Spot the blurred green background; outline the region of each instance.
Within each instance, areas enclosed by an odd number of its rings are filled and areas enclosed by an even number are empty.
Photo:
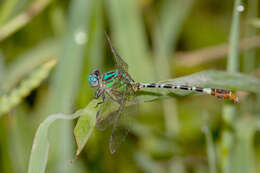
[[[116,49],[129,65],[129,72],[136,81],[153,82],[170,79],[209,69],[244,73],[259,79],[260,73],[260,38],[257,34],[260,27],[258,0],[237,1],[214,0],[62,0],[0,0],[0,173],[20,173],[27,172],[34,135],[41,122],[52,113],[63,113],[70,114],[86,106],[94,96],[95,89],[90,88],[86,77],[95,67],[103,72],[114,68],[114,60],[105,38],[104,31],[108,32]],[[171,172],[175,173],[260,172],[260,118],[260,102],[259,89],[253,93],[237,91],[241,102],[235,105],[206,95],[179,97],[144,103],[139,106],[138,116],[128,136],[117,152],[111,156],[108,147],[111,129],[101,132],[95,129],[79,157],[72,165],[69,161],[73,159],[76,151],[76,143],[72,132],[77,121],[57,121],[51,125],[49,131],[50,149],[47,163],[46,172],[89,172],[93,173],[104,172],[145,172],[150,173]]]

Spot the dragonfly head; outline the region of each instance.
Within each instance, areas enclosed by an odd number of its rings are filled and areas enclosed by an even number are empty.
[[[91,87],[97,87],[99,84],[99,78],[100,74],[99,70],[95,69],[88,75],[88,80],[90,84]]]

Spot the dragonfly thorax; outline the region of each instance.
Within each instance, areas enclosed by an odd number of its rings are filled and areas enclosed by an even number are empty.
[[[91,87],[97,87],[99,84],[99,78],[100,74],[99,70],[95,69],[88,75],[88,80],[90,84]]]

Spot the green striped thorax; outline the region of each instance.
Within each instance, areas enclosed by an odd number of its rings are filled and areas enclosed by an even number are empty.
[[[99,71],[95,69],[89,74],[88,79],[89,82],[91,87],[98,87],[102,88],[111,89],[119,91],[124,91],[126,87],[128,87],[132,88],[133,82],[129,77],[128,74],[125,73],[120,70],[116,69],[105,73],[101,75]]]

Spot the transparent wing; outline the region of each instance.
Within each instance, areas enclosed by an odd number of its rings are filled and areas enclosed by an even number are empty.
[[[112,134],[111,134],[109,146],[110,152],[113,154],[119,146],[125,139],[128,133],[128,128],[125,128],[123,124],[125,123],[124,119],[128,117],[125,113],[126,96],[126,92],[122,92],[121,100],[120,104],[119,104],[113,100],[108,96],[107,95],[104,103],[103,103],[98,111],[97,115],[96,128],[100,130],[105,130],[105,129],[113,124]],[[112,106],[116,106],[114,104],[118,105],[117,106],[116,111],[109,113],[109,108],[110,110]]]
[[[121,101],[120,104],[119,104],[113,100],[108,96],[107,95],[105,101],[101,106],[99,112],[97,115],[96,128],[100,130],[104,130],[108,127],[112,125],[113,125],[112,133],[110,139],[109,147],[110,151],[112,154],[117,150],[120,145],[125,139],[128,133],[129,129],[129,127],[131,127],[133,123],[133,119],[135,114],[133,112],[134,109],[131,108],[134,106],[129,106],[129,100],[133,97],[128,96],[130,95],[127,88],[126,91],[122,93],[121,97]],[[118,110],[111,113],[111,107],[113,107],[113,110]]]
[[[110,111],[112,107],[116,107],[116,109],[115,110],[119,109],[119,105],[108,96],[106,96],[104,103],[101,105],[100,106],[97,115],[97,120],[95,126],[98,129],[102,131],[104,130],[108,127],[112,125],[117,114],[117,111],[111,112]]]
[[[136,106],[132,105],[130,105],[130,100],[134,99],[136,97],[132,97],[128,91],[126,91],[123,96],[122,103],[121,101],[120,106],[117,111],[117,115],[116,115],[114,120],[112,133],[110,139],[110,144],[109,148],[112,155],[116,150],[117,150],[120,145],[125,139],[128,133],[130,128],[132,127],[136,113],[134,108],[136,108]]]
[[[128,70],[128,64],[120,57],[115,48],[114,48],[110,39],[106,32],[105,31],[106,38],[109,44],[114,56],[117,66],[117,68],[123,70],[125,72],[129,71]]]
[[[125,104],[123,103],[121,103],[119,109],[117,110],[117,114],[114,120],[113,128],[112,133],[110,139],[109,148],[112,155],[117,149],[120,145],[125,139],[128,133],[128,128],[121,126],[120,122],[123,116],[125,116],[126,115],[122,115]]]

